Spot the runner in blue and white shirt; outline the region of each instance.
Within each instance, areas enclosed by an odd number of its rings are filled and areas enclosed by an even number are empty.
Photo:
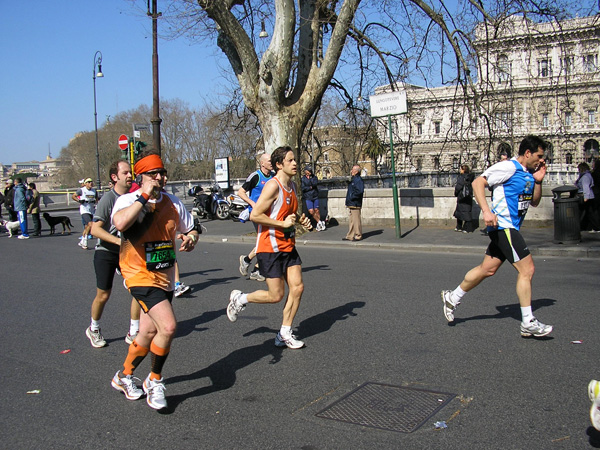
[[[539,337],[548,335],[554,327],[543,324],[533,316],[531,305],[531,282],[535,269],[532,257],[519,230],[529,207],[538,205],[542,195],[542,182],[546,172],[544,157],[547,143],[539,137],[531,135],[521,141],[518,155],[510,160],[500,162],[490,167],[472,183],[475,198],[481,209],[491,242],[488,247],[482,263],[468,272],[459,286],[453,291],[448,290],[442,291],[443,307],[444,314],[449,323],[454,321],[454,312],[465,294],[478,285],[486,278],[494,275],[506,259],[514,266],[518,273],[516,290],[521,308],[522,318],[520,332],[523,337]],[[485,187],[492,189],[492,203],[491,208],[486,201]]]

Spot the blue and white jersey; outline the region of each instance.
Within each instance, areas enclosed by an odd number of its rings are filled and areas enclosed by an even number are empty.
[[[491,211],[498,216],[498,229],[503,229],[512,228],[519,230],[532,200],[535,184],[535,180],[530,172],[518,162],[516,158],[512,158],[511,160],[499,162],[488,168],[482,175],[486,178],[489,185],[492,190],[492,206]]]

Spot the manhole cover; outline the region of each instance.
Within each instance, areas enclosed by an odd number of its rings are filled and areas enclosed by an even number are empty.
[[[315,415],[318,417],[397,432],[411,433],[417,429],[455,397],[455,394],[430,391],[412,388],[367,382]]]

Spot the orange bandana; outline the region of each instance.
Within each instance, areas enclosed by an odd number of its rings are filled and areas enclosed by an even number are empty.
[[[134,171],[136,175],[145,173],[146,172],[157,169],[164,169],[164,166],[160,156],[156,155],[157,154],[153,154],[145,157],[136,162],[134,166]]]

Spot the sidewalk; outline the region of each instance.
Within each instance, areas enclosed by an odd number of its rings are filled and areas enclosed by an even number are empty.
[[[400,251],[406,251],[483,254],[490,240],[478,230],[472,233],[459,233],[450,228],[427,227],[407,224],[402,224],[400,240],[396,236],[396,231],[394,227],[363,226],[363,240],[356,242],[342,241],[347,232],[347,223],[328,228],[321,232],[312,231],[296,236],[296,245],[300,247],[304,246],[394,249]],[[533,256],[563,256],[577,258],[600,258],[600,233],[581,232],[581,243],[569,245],[553,244],[554,234],[554,227],[540,228],[527,228],[525,224],[521,231]],[[201,221],[207,230],[200,236],[200,241],[209,242],[216,242],[220,241],[254,243],[256,236],[253,225],[249,222],[245,223],[215,220],[216,221]]]
[[[401,224],[401,238],[397,238],[395,228],[386,226],[363,226],[363,240],[359,242],[343,241],[348,229],[345,223],[329,227],[323,232],[308,232],[296,237],[296,246],[342,247],[378,249],[391,249],[401,251],[410,251],[473,254],[483,254],[489,243],[489,238],[477,230],[472,233],[459,233],[450,228],[418,226],[415,221]],[[521,231],[533,256],[562,256],[576,258],[600,258],[600,233],[581,232],[581,242],[577,244],[554,244],[554,227],[528,228],[526,220]],[[242,223],[231,220],[201,220],[206,229],[199,239],[205,242],[221,242],[225,241],[254,244],[256,237],[254,227],[250,222]],[[66,207],[49,207],[44,209],[50,212],[77,210],[77,205]],[[185,201],[186,206],[191,210],[191,201]]]

